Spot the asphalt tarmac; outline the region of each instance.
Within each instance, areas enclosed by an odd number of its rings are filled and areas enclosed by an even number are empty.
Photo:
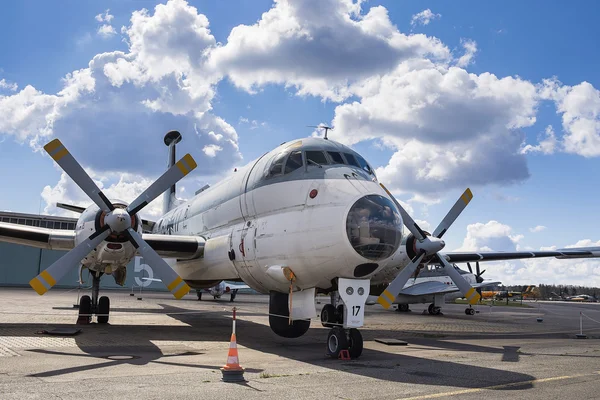
[[[229,295],[215,301],[204,294],[202,302],[192,293],[177,302],[167,293],[144,293],[141,300],[125,291],[103,291],[112,298],[110,323],[75,326],[77,291],[53,290],[41,297],[31,290],[0,288],[0,399],[267,399],[503,399],[517,395],[521,399],[599,399],[600,388],[600,303],[586,304],[550,302],[531,303],[529,308],[480,306],[472,317],[464,314],[464,305],[447,304],[439,317],[422,313],[428,305],[412,305],[409,313],[384,310],[378,305],[367,307],[363,336],[365,349],[359,360],[333,360],[326,356],[325,343],[328,330],[315,318],[308,333],[299,339],[284,339],[273,334],[268,326],[268,296],[238,294],[235,303],[229,303]],[[226,363],[232,326],[232,306],[237,308],[237,343],[241,365],[245,368],[245,383],[223,383],[220,368]],[[42,333],[59,327],[77,327],[83,329],[78,335],[60,337]],[[406,341],[407,345],[395,346],[379,343],[374,339],[397,339]],[[576,339],[581,316],[586,339]],[[317,306],[318,311],[328,298],[323,298]]]

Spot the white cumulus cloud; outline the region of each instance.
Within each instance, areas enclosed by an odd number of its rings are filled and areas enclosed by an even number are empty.
[[[477,51],[477,43],[473,40],[465,39],[461,39],[461,44],[466,52],[456,61],[456,66],[464,68],[473,63],[473,59]]]
[[[540,225],[537,226],[529,229],[531,233],[537,233],[542,231],[546,229],[547,229],[547,227]]]
[[[240,25],[232,29],[226,44],[212,52],[211,61],[214,68],[226,72],[235,85],[253,93],[265,84],[276,83],[297,88],[300,95],[314,95],[333,100],[340,101],[351,95],[349,85],[367,78],[393,70],[400,61],[428,55],[437,59],[450,60],[450,52],[439,40],[422,35],[407,35],[400,33],[390,20],[386,8],[379,6],[370,8],[366,13],[362,13],[361,3],[348,0],[277,0],[272,8],[263,14],[261,19],[254,25]]]
[[[433,20],[441,18],[441,14],[437,14],[432,12],[429,8],[412,16],[410,24],[413,26],[418,25],[427,25]]]
[[[102,37],[107,38],[116,35],[116,31],[111,24],[112,19],[113,21],[114,15],[109,14],[110,9],[107,9],[104,14],[99,14],[95,16],[96,21],[102,24],[98,27],[97,34]]]

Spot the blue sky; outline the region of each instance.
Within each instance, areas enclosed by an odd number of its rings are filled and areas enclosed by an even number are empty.
[[[329,137],[352,145],[379,169],[378,176],[413,210],[413,217],[430,225],[432,231],[465,188],[471,187],[475,198],[446,235],[447,248],[504,250],[573,245],[582,240],[597,244],[600,219],[597,209],[600,144],[600,54],[597,43],[600,27],[593,18],[600,10],[597,2],[529,2],[364,1],[353,15],[351,0],[301,1],[292,7],[284,1],[144,1],[48,2],[30,0],[6,4],[0,18],[0,166],[3,187],[0,210],[58,213],[52,202],[69,201],[84,205],[87,201],[38,148],[54,137],[61,137],[78,160],[115,195],[130,200],[164,169],[165,157],[161,139],[167,129],[181,129],[187,147],[202,167],[182,183],[185,198],[205,183],[212,183],[234,166],[248,162],[282,142],[313,133],[306,125],[325,123],[337,126]],[[507,282],[529,282],[551,268],[547,279],[600,284],[600,264],[593,261],[559,264],[544,262],[531,263],[499,263],[494,276]],[[197,95],[190,99],[178,91],[182,82],[178,75],[182,72]],[[82,79],[65,84],[63,77],[80,69]],[[547,147],[524,151],[525,145],[538,146],[543,139]],[[140,103],[156,100],[154,113]],[[472,91],[488,95],[491,100],[479,101]],[[145,17],[131,18],[141,8],[149,10]],[[305,42],[301,32],[308,32],[314,40]],[[406,111],[419,104],[427,104],[417,112]],[[76,95],[58,93],[68,86]],[[358,32],[350,21],[362,23]],[[162,2],[164,13],[153,9]],[[384,90],[400,81],[396,90]],[[131,69],[122,69],[121,58]],[[544,80],[556,78],[554,86]],[[328,56],[340,50],[335,60]]]

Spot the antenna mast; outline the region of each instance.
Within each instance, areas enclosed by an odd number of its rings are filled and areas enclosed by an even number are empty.
[[[320,126],[308,126],[306,127],[320,128],[325,129],[325,133],[324,138],[326,140],[328,140],[327,136],[328,130],[333,130],[334,128],[328,126],[322,125],[318,125]]]

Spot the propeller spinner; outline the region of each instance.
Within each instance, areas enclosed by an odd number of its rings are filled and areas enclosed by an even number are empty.
[[[480,300],[481,296],[475,290],[445,258],[440,252],[446,244],[440,239],[456,219],[469,203],[473,196],[471,191],[467,188],[435,230],[432,236],[427,235],[418,225],[383,184],[380,184],[397,206],[402,216],[405,225],[416,239],[414,247],[416,254],[411,261],[389,285],[379,297],[377,301],[386,309],[390,307],[406,283],[415,272],[421,262],[424,258],[433,256],[437,258],[447,274],[450,276],[461,292],[468,300],[470,304],[475,304]]]
[[[125,209],[115,207],[97,186],[81,166],[57,138],[43,147],[47,152],[104,213],[104,225],[37,276],[30,281],[30,285],[38,294],[43,295],[52,287],[70,270],[78,267],[81,262],[90,252],[110,235],[125,235],[133,245],[162,279],[168,289],[179,299],[189,292],[190,288],[174,270],[145,242],[132,225],[135,214],[198,166],[190,154],[187,154],[164,173]]]

